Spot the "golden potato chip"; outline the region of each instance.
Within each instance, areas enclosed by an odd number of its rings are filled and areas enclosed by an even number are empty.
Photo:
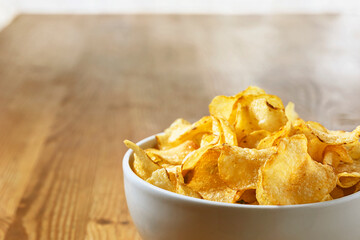
[[[238,147],[249,148],[257,148],[261,140],[271,135],[272,134],[268,131],[264,130],[257,130],[255,131],[254,131],[242,138],[238,145],[240,146]]]
[[[146,181],[152,184],[153,185],[166,190],[173,192],[175,191],[175,187],[173,183],[170,180],[167,172],[164,168],[160,168],[153,172],[150,178],[149,177]]]
[[[289,102],[285,108],[285,114],[288,120],[288,121],[293,122],[298,119],[299,119],[299,115],[298,114],[295,110],[295,104],[293,102]]]
[[[183,119],[177,119],[171,124],[169,128],[167,128],[164,132],[164,134],[157,135],[156,138],[158,145],[159,149],[161,150],[172,147],[170,143],[169,144],[169,139],[170,137],[175,138],[182,134],[190,128],[191,128],[191,123]]]
[[[356,141],[352,143],[344,144],[344,146],[347,150],[352,159],[357,160],[359,160],[360,158],[360,142],[358,141]]]
[[[343,146],[339,145],[329,145],[325,147],[323,154],[324,155],[323,160],[323,164],[326,164],[331,166],[335,168],[339,165],[340,162],[352,163],[354,161],[353,160],[346,149]]]
[[[218,96],[212,100],[212,101],[209,106],[209,111],[211,116],[228,120],[231,118],[231,114],[233,114],[234,105],[236,104],[237,99],[236,97]]]
[[[358,126],[355,130],[351,132],[339,131],[334,131],[328,130],[324,127],[319,124],[319,123],[308,121],[306,124],[313,133],[315,135],[323,142],[327,143],[328,144],[333,144],[333,145],[337,144],[341,144],[352,143],[358,141],[359,141],[360,131],[360,126]]]
[[[353,186],[357,184],[360,180],[360,173],[358,172],[352,172],[350,173],[346,172],[342,172],[337,175],[338,178],[337,183],[340,187],[344,188],[348,188]]]
[[[300,135],[295,135],[289,138],[284,138],[279,144],[277,153],[272,156],[260,169],[258,182],[256,192],[256,196],[259,204],[266,205],[275,205],[298,204],[310,203],[322,201],[336,186],[336,177],[331,167],[322,164],[312,160],[307,151],[307,138],[302,134]]]
[[[164,161],[163,160],[163,159],[158,156],[158,155],[153,153],[153,150],[155,149],[151,148],[150,149],[146,149],[144,150],[146,154],[154,163],[158,164]]]
[[[257,124],[257,119],[251,117],[248,107],[248,100],[243,98],[241,98],[238,103],[237,106],[235,117],[234,128],[235,126],[235,132],[237,136],[237,141],[240,142],[242,138],[243,138],[251,132],[259,129],[259,127]]]
[[[218,142],[219,138],[220,137],[211,133],[207,133],[202,135],[202,138],[200,142],[200,148],[202,148],[206,146],[216,144]]]
[[[254,86],[250,86],[250,87],[234,96],[216,96],[212,101],[209,106],[209,109],[210,115],[215,117],[224,119],[228,121],[232,124],[234,124],[236,111],[239,99],[248,96],[255,95],[255,96],[259,95],[266,94],[264,90]]]
[[[217,141],[211,143],[215,144],[220,144],[227,143],[233,145],[237,145],[237,139],[234,127],[229,124],[226,120],[219,118],[213,117],[213,126],[212,130],[214,132],[212,133],[215,137],[213,141],[217,139]]]
[[[310,129],[302,119],[298,119],[293,123],[294,125],[294,134],[303,134],[307,137],[308,143],[307,148],[308,146],[308,152],[312,159],[313,159],[318,162],[323,162],[323,153],[325,149],[328,145],[322,141],[315,135],[313,133]]]
[[[352,187],[357,184],[360,180],[360,161],[355,161],[352,163],[342,163],[338,165],[335,169],[335,173],[337,174],[337,183],[340,187],[344,188],[348,188]]]
[[[134,143],[128,140],[125,140],[124,143],[126,146],[134,151],[134,156],[133,169],[136,174],[140,177],[145,180],[151,177],[152,173],[160,168],[158,165],[151,161],[151,159],[146,155],[145,151],[138,146]]]
[[[176,187],[176,193],[186,196],[202,199],[202,196],[200,194],[189,187],[182,183],[178,183]]]
[[[291,122],[287,122],[285,126],[282,127],[279,131],[275,132],[268,136],[262,139],[257,146],[258,149],[263,149],[278,145],[280,140],[285,137],[291,136],[293,129]]]
[[[176,186],[178,181],[178,171],[182,172],[181,171],[181,165],[174,165],[168,164],[164,164],[160,166],[165,169],[168,174],[168,176],[171,182]]]
[[[276,152],[275,148],[269,148],[260,150],[254,149],[250,149],[233,146],[225,144],[221,148],[221,154],[218,160],[218,166],[220,178],[231,188],[235,190],[250,189],[256,188],[258,173],[259,168],[270,158],[270,156]]]
[[[220,178],[218,172],[218,159],[220,155],[220,151],[216,149],[209,147],[205,147],[205,149],[200,149],[195,153],[187,157],[182,167],[182,172],[184,177],[184,181],[186,185],[195,191],[199,193],[204,199],[213,201],[233,203],[236,199],[236,191],[228,187]]]
[[[176,120],[170,127],[171,128],[166,129],[164,134],[159,134],[161,135],[156,136],[157,140],[160,150],[164,150],[175,147],[187,140],[192,140],[198,144],[200,143],[202,134],[209,132],[211,132],[212,126],[212,118],[208,116],[202,118],[198,121],[191,125],[184,120],[180,119]]]
[[[154,159],[151,157],[152,160],[160,161],[157,159],[160,159],[166,163],[176,165],[181,164],[185,157],[191,152],[195,150],[199,147],[195,142],[191,140],[188,140],[175,147],[165,150],[160,150],[152,148],[144,151],[149,155],[158,157]]]
[[[278,131],[282,126],[284,126],[287,121],[285,114],[284,107],[282,103],[281,99],[270,95],[266,95],[266,96],[252,100],[250,104],[249,108],[251,116],[257,120],[257,124],[260,129],[266,130],[270,132]]]

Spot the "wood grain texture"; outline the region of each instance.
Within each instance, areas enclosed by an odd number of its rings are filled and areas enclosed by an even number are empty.
[[[53,16],[21,15],[0,34],[0,240],[96,239],[140,239],[127,211],[122,180],[121,160],[126,150],[121,142],[126,138],[136,141],[163,130],[179,116],[193,122],[208,113],[207,106],[212,97],[219,94],[230,95],[237,93],[249,85],[257,85],[283,98],[284,102],[294,101],[301,116],[319,121],[331,128],[342,128],[348,130],[360,123],[360,42],[360,18],[333,15],[231,16],[131,15],[109,16]]]

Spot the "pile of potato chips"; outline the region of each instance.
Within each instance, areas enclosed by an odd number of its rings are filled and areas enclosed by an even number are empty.
[[[142,149],[130,141],[125,141],[126,146],[134,150],[133,170],[139,177],[156,186],[166,190],[192,197],[221,202],[260,205],[286,205],[312,203],[335,199],[360,191],[360,126],[351,132],[337,131],[330,131],[318,123],[310,121],[306,122],[298,117],[291,102],[285,107],[279,97],[267,94],[259,87],[250,87],[234,96],[216,96],[209,106],[210,116],[206,116],[192,124],[182,119],[178,119],[162,134],[157,136],[158,148]]]

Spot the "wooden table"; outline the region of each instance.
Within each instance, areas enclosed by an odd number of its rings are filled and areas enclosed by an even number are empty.
[[[297,109],[304,118],[318,120],[329,127],[349,129],[360,123],[360,21],[358,17],[330,15],[236,16],[129,15],[100,16],[50,16],[22,15],[0,33],[0,239],[12,240],[87,239],[140,239],[127,210],[124,193],[121,161],[126,149],[122,142],[125,138],[137,141],[152,134],[160,132],[179,116],[193,122],[208,113],[207,106],[212,97],[219,94],[230,95],[240,91],[250,84],[264,87],[267,91],[281,96],[285,102],[292,100],[297,104]]]

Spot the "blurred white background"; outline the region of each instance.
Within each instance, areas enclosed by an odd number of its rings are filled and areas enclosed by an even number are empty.
[[[255,14],[296,13],[306,13],[304,14],[320,13],[356,14],[360,12],[360,1],[356,0],[310,0],[306,1],[292,0],[0,0],[0,27],[4,26],[8,23],[19,13],[70,13],[83,14],[90,13],[94,14],[105,13],[194,13],[205,14],[209,13],[222,14]]]

